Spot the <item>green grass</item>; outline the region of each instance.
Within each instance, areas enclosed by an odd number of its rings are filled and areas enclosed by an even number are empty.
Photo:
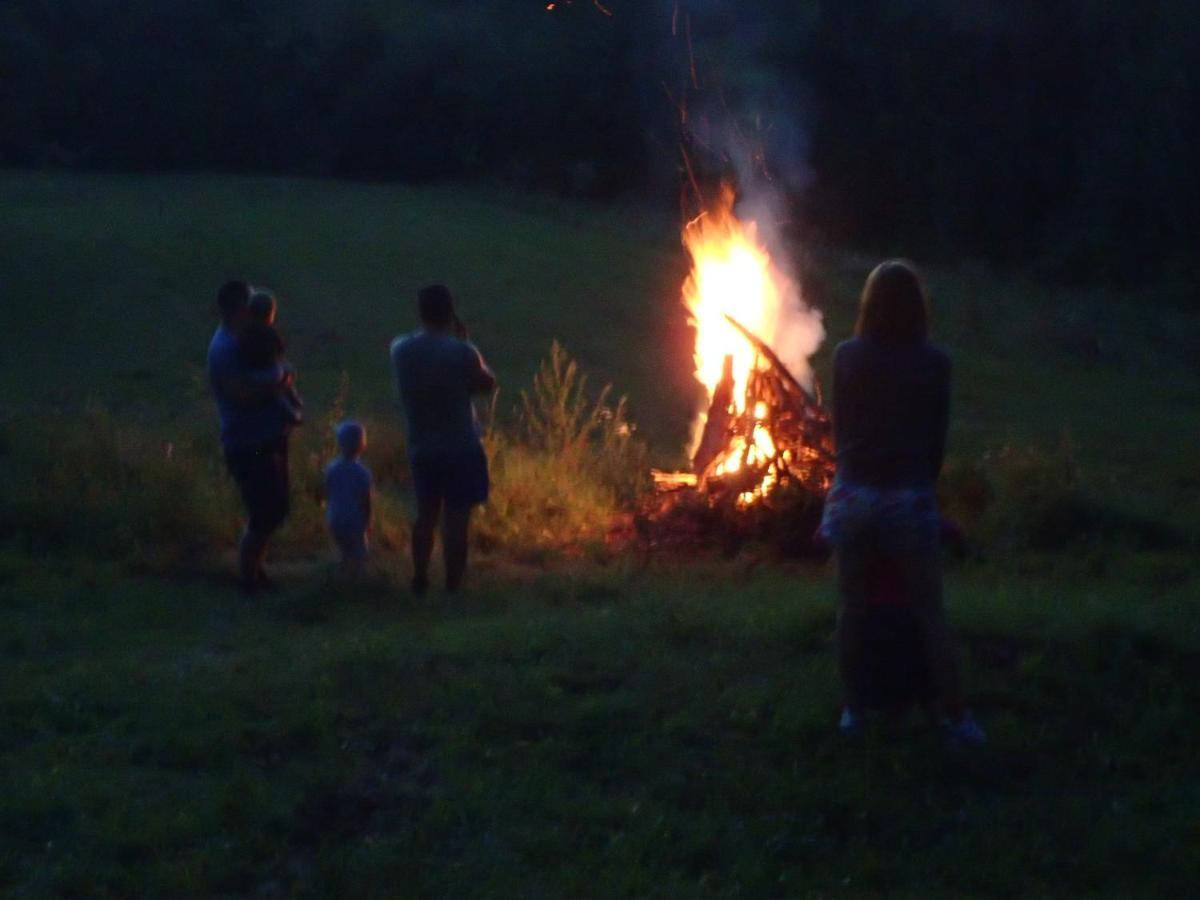
[[[683,444],[694,397],[682,314],[670,301],[682,279],[682,259],[668,221],[624,216],[618,210],[556,205],[525,197],[380,185],[185,176],[150,178],[0,174],[0,259],[9,350],[0,359],[0,400],[19,405],[33,397],[72,406],[96,399],[118,411],[176,424],[203,394],[202,371],[207,340],[215,326],[214,294],[221,281],[236,274],[275,289],[281,298],[280,323],[301,372],[301,388],[317,404],[330,402],[345,371],[356,407],[390,410],[394,391],[386,361],[390,339],[415,327],[415,291],[432,280],[446,281],[459,298],[462,313],[514,402],[556,337],[600,382],[613,382],[617,394],[638,391],[640,408],[633,411],[659,442]]]
[[[684,265],[669,216],[460,189],[189,176],[87,177],[0,173],[0,326],[0,659],[0,894],[19,896],[1187,896],[1199,875],[1200,615],[1194,561],[1200,525],[1200,376],[1194,364],[1198,314],[1145,296],[1077,295],[976,268],[931,273],[938,335],[955,356],[956,401],[946,501],[966,510],[977,493],[990,499],[974,520],[975,554],[950,572],[947,599],[964,639],[967,689],[993,740],[980,753],[954,754],[920,728],[845,745],[833,732],[832,588],[825,568],[771,562],[759,547],[724,561],[649,560],[589,543],[572,556],[538,550],[531,510],[563,492],[558,530],[583,533],[591,510],[609,507],[545,457],[516,453],[508,463],[510,488],[484,523],[489,542],[469,597],[411,602],[405,593],[403,486],[385,352],[392,334],[411,328],[411,295],[424,280],[446,279],[506,386],[500,408],[508,411],[557,337],[598,384],[612,381],[660,462],[677,461],[692,409],[687,328],[676,296]],[[297,513],[279,543],[280,594],[250,603],[224,583],[237,509],[220,469],[201,369],[215,285],[236,272],[275,287],[312,416],[296,453]],[[332,583],[311,483],[335,406],[372,421],[371,461],[385,486],[378,570],[362,589]],[[849,329],[866,260],[818,251],[814,295],[832,335],[817,363]]]
[[[953,753],[923,731],[846,745],[832,731],[831,605],[822,574],[709,566],[681,571],[624,569],[541,577],[526,590],[486,586],[465,602],[413,604],[388,591],[353,597],[303,577],[283,597],[256,604],[211,586],[17,576],[5,586],[4,843],[0,872],[7,890],[95,896],[245,894],[392,896],[725,896],[1007,894],[1182,896],[1196,878],[1197,731],[1189,726],[1200,698],[1197,611],[1190,594],[1175,590],[1132,607],[1123,593],[1094,588],[1052,590],[961,573],[950,580],[977,710],[992,731],[992,746],[974,754]]]

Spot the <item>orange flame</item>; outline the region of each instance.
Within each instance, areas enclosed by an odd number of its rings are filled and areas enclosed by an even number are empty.
[[[733,213],[734,193],[730,186],[723,186],[717,206],[688,224],[683,235],[684,244],[692,258],[693,269],[683,287],[684,299],[696,331],[695,360],[697,378],[707,388],[710,398],[720,380],[725,356],[732,355],[734,360],[734,401],[741,413],[747,379],[755,363],[755,350],[724,317],[730,315],[770,344],[773,336],[773,323],[779,313],[780,297],[777,275],[766,251],[758,243],[756,222],[739,222]]]
[[[798,285],[776,265],[760,238],[755,221],[740,221],[733,212],[734,190],[725,184],[715,206],[685,226],[683,240],[693,267],[683,287],[683,298],[696,333],[694,355],[697,378],[707,390],[708,401],[697,417],[694,439],[699,442],[709,406],[723,375],[725,358],[732,357],[733,388],[731,414],[736,417],[748,414],[754,419],[749,438],[736,437],[714,462],[712,473],[718,476],[734,475],[747,465],[765,473],[754,489],[739,495],[739,505],[751,504],[769,492],[778,481],[776,441],[770,431],[769,412],[761,400],[753,410],[746,410],[746,387],[755,368],[768,366],[745,336],[729,323],[731,317],[771,347],[801,382],[809,382],[811,374],[807,361],[825,336],[820,314],[805,306]]]
[[[733,214],[734,194],[732,187],[723,185],[717,204],[687,225],[682,238],[692,260],[692,270],[683,287],[683,297],[696,333],[695,355],[696,375],[711,397],[721,378],[725,356],[733,356],[734,398],[737,413],[743,412],[746,383],[756,363],[756,351],[725,317],[731,316],[770,346],[792,367],[792,374],[807,382],[809,374],[805,360],[819,345],[824,333],[819,316],[803,305],[797,285],[773,261],[760,240],[756,222],[742,222]],[[797,371],[797,349],[801,370]]]

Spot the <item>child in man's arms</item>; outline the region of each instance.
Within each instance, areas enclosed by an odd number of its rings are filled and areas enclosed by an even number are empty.
[[[271,294],[264,291],[259,291],[253,294],[249,302],[250,323],[239,340],[239,354],[243,365],[253,370],[278,366],[286,371],[291,369],[286,358],[286,345],[274,324],[277,314],[277,302]],[[270,401],[278,404],[286,422],[292,425],[300,425],[303,421],[303,402],[293,385]]]

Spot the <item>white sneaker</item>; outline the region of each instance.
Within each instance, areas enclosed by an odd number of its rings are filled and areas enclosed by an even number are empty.
[[[958,746],[981,746],[987,742],[986,733],[974,718],[970,711],[965,711],[958,722],[954,723],[947,719],[943,719],[942,726],[944,731],[951,744]]]
[[[863,726],[863,719],[861,715],[854,712],[848,707],[844,707],[841,714],[838,725],[839,731],[846,736],[856,736],[862,733]]]

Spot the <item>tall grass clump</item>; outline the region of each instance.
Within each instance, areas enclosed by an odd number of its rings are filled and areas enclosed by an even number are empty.
[[[1022,551],[1055,552],[1083,541],[1105,540],[1132,544],[1140,548],[1162,547],[1178,540],[1169,527],[1123,509],[1096,493],[1079,464],[1070,441],[1065,440],[1052,449],[1032,446],[1006,446],[972,460],[949,460],[938,487],[943,512],[966,527],[974,542],[997,552]]]
[[[207,568],[234,548],[243,522],[243,507],[224,465],[210,416],[195,419],[206,424],[168,435],[135,422],[122,422],[102,407],[78,415],[35,409],[0,416],[0,540],[36,557],[88,557],[151,571],[183,573]],[[636,496],[648,475],[645,448],[627,417],[624,398],[613,403],[607,386],[593,395],[578,366],[556,342],[528,392],[522,392],[514,423],[506,430],[491,424],[485,438],[493,473],[492,501],[478,517],[477,542],[482,548],[519,559],[541,559],[550,553],[601,545],[619,510]],[[312,411],[290,442],[291,510],[285,526],[272,542],[272,557],[315,560],[334,553],[324,517],[324,470],[338,452],[334,432],[349,411],[349,381],[344,375],[335,397],[324,409]],[[383,551],[404,550],[409,540],[410,478],[398,416],[357,416],[368,432],[365,461],[376,477],[372,544]]]
[[[557,340],[533,379],[531,389],[520,393],[514,433],[506,433],[493,425],[485,436],[493,475],[492,499],[479,518],[478,540],[486,547],[508,547],[514,554],[540,556],[549,550],[580,547],[601,542],[621,508],[631,503],[645,486],[649,471],[646,448],[628,417],[625,397],[611,403],[611,386],[605,386],[594,394],[588,390],[588,378]]]
[[[168,436],[134,423],[121,423],[103,408],[92,408],[81,416],[27,411],[0,421],[0,541],[12,542],[34,557],[94,557],[150,571],[179,573],[203,569],[234,548],[245,514],[211,426]],[[325,416],[315,417],[293,434],[290,446],[292,486],[291,509],[286,523],[272,543],[272,556],[314,559],[333,552],[324,517],[323,471],[336,453],[334,427],[345,415],[346,384]],[[375,473],[378,489],[374,510],[374,544],[393,550],[408,544],[408,518],[401,492],[408,474],[395,460],[403,458],[403,440],[395,423],[364,418],[370,439],[366,460]]]
[[[38,411],[10,417],[0,423],[0,535],[15,541],[35,556],[81,553],[158,568],[189,567],[227,544],[237,528],[237,508],[231,487],[223,477],[215,442],[190,434],[168,439],[133,425],[121,425],[104,409],[91,409],[78,416]]]

